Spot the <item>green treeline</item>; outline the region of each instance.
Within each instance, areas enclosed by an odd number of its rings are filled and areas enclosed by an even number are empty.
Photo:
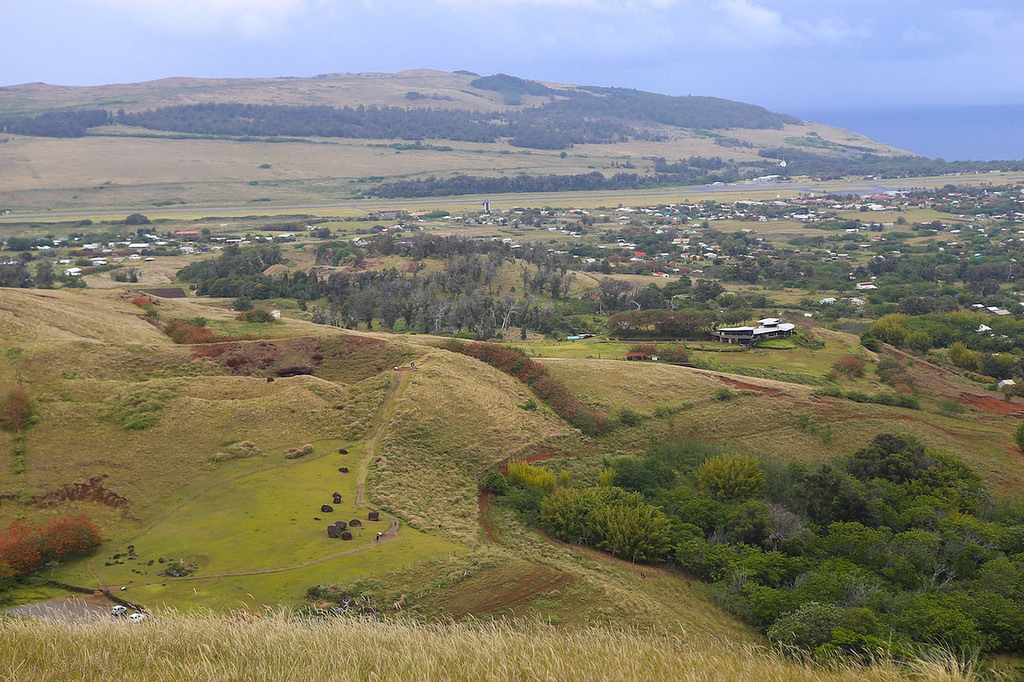
[[[887,178],[933,176],[972,171],[1005,170],[1024,171],[1024,160],[982,161],[948,161],[911,155],[889,156],[857,151],[862,148],[852,148],[852,153],[817,153],[789,147],[779,147],[760,150],[760,156],[770,159],[785,159],[787,163],[785,171],[787,175],[806,175],[822,179],[832,179],[854,175],[871,175]]]
[[[714,585],[720,604],[780,644],[798,647],[819,657],[850,656],[867,660],[882,652],[909,657],[922,646],[943,646],[956,653],[1024,653],[1024,505],[996,502],[975,471],[954,456],[924,447],[911,437],[881,434],[852,455],[816,464],[787,463],[722,452],[716,447],[692,441],[654,446],[642,455],[610,458],[597,487],[573,487],[563,474],[557,486],[542,491],[516,480],[484,482],[501,502],[564,541],[597,547],[627,560],[671,562]]]
[[[923,354],[934,348],[944,348],[949,362],[963,369],[996,378],[1019,376],[1024,372],[1024,356],[1021,351],[1024,346],[1024,322],[1007,315],[1000,316],[962,311],[928,313],[917,315],[898,313],[884,315],[869,326],[860,339],[868,348],[879,348],[882,342],[904,349]]]
[[[485,194],[601,190],[640,189],[673,184],[700,184],[719,181],[733,181],[741,178],[737,172],[728,173],[700,174],[667,173],[651,175],[622,172],[607,176],[597,171],[587,173],[566,175],[551,174],[536,176],[525,175],[503,176],[474,176],[461,174],[442,178],[431,176],[421,179],[397,181],[382,183],[369,190],[370,195],[386,198],[409,197],[446,196],[465,194]]]

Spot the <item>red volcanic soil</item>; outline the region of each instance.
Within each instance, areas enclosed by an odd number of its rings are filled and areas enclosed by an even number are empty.
[[[755,385],[719,375],[717,378],[724,383],[738,389],[753,391],[769,395],[776,395],[782,392],[777,389]]]
[[[1024,406],[1004,399],[967,393],[962,393],[956,398],[960,403],[987,411],[999,415],[1004,415],[1024,417]]]

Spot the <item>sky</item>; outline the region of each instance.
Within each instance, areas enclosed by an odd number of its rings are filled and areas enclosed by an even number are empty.
[[[144,81],[176,76],[209,77],[309,76],[340,72],[395,72],[407,69],[469,70],[484,75],[500,73],[559,83],[627,87],[673,95],[709,95],[761,105],[772,110],[809,118],[804,112],[855,111],[927,105],[1024,105],[1024,0],[4,0],[0,29],[0,86],[39,81],[59,85],[95,85]]]

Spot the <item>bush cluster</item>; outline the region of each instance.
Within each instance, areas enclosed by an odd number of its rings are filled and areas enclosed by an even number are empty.
[[[176,344],[202,344],[228,342],[238,340],[229,335],[215,333],[206,326],[207,322],[204,318],[195,318],[188,320],[177,319],[168,321],[163,328],[163,332]]]
[[[683,345],[666,343],[662,344],[646,343],[641,344],[636,344],[628,348],[628,352],[642,352],[650,356],[659,358],[658,360],[670,363],[688,363],[690,360],[690,355],[688,349]]]
[[[12,432],[21,432],[30,426],[32,416],[31,405],[27,391],[23,385],[15,383],[8,387],[0,404],[0,428]]]
[[[549,493],[555,489],[557,482],[555,474],[541,467],[534,466],[525,461],[515,460],[508,463],[509,478],[512,483],[520,486],[537,488]]]
[[[941,646],[952,652],[1024,653],[1024,505],[992,505],[992,495],[975,471],[952,455],[926,448],[909,436],[880,434],[850,456],[811,465],[760,460],[749,456],[721,455],[712,447],[690,442],[659,445],[641,456],[622,456],[607,462],[596,487],[556,486],[550,493],[512,483],[500,502],[521,512],[524,518],[565,541],[591,545],[632,561],[671,561],[688,572],[712,583],[720,604],[788,650],[793,647],[822,660],[845,656],[867,661],[878,655],[918,656],[922,646]]]
[[[0,532],[0,567],[6,565],[15,578],[23,577],[52,561],[58,561],[66,557],[87,554],[97,547],[101,540],[99,529],[84,516],[65,516],[53,520],[39,528],[22,521],[14,521]],[[0,574],[5,572],[0,568]]]

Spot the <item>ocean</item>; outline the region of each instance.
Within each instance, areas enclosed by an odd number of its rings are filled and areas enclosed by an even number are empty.
[[[947,161],[964,160],[988,161],[1024,159],[1024,104],[1011,105],[967,105],[927,106],[885,109],[809,110],[786,113],[808,120],[836,126],[860,133],[879,142],[930,158],[940,158]]]

